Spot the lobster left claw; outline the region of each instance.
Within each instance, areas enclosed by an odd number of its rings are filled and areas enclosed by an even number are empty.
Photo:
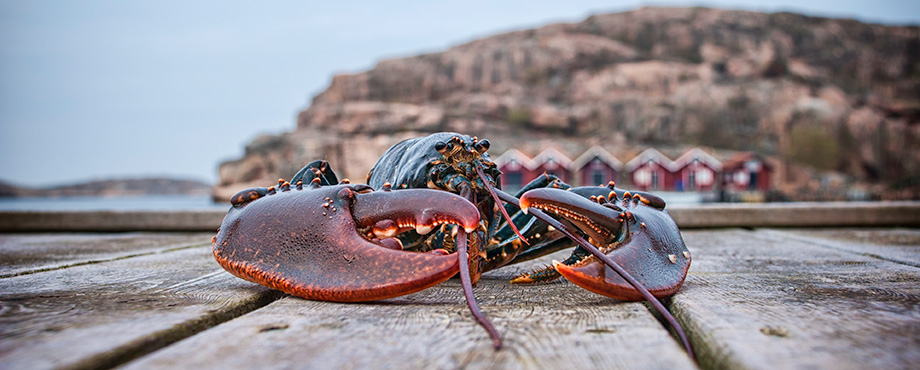
[[[470,231],[478,227],[479,213],[476,207],[461,197],[447,192],[424,189],[373,191],[365,185],[301,186],[293,188],[286,183],[278,188],[258,188],[245,190],[233,197],[233,204],[213,241],[213,254],[222,267],[238,277],[308,299],[345,302],[383,299],[415,292],[443,282],[458,272],[460,262],[455,254],[420,253],[401,251],[393,236],[409,229],[425,231],[446,223],[457,224]]]
[[[672,295],[680,288],[686,276],[690,263],[690,255],[675,223],[664,209],[665,203],[659,197],[646,193],[631,194],[618,189],[613,191],[605,187],[585,187],[566,191],[548,188],[528,191],[520,199],[521,209],[534,208],[549,212],[568,221],[589,237],[589,241],[634,277],[656,297],[660,298]],[[570,265],[554,262],[555,269],[568,280],[590,291],[617,299],[635,301],[644,299],[635,288],[609,267],[592,256],[586,257]]]

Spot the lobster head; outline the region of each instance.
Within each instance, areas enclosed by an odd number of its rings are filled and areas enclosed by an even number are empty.
[[[470,232],[479,225],[479,212],[475,206],[459,196],[446,192],[426,189],[390,190],[373,191],[366,185],[348,185],[320,186],[315,181],[312,185],[292,187],[288,184],[274,188],[247,189],[233,197],[232,206],[213,241],[213,253],[219,264],[236,276],[304,298],[331,301],[364,301],[388,298],[415,292],[440,283],[458,272],[459,262],[456,254],[405,252],[394,236],[411,229],[423,234],[443,224],[456,224]]]
[[[680,288],[686,276],[690,263],[690,255],[675,223],[664,209],[666,203],[655,195],[639,192],[633,194],[611,187],[589,187],[573,188],[567,191],[549,188],[530,190],[519,199],[523,211],[533,207],[552,214],[580,230],[590,242],[634,277],[655,296],[660,298],[672,295]],[[588,256],[571,265],[554,262],[555,269],[568,280],[592,292],[623,300],[643,300],[642,295],[616,272],[592,256]]]

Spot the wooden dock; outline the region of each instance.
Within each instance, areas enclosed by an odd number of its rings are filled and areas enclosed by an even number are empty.
[[[485,274],[475,291],[484,313],[495,323],[505,342],[505,349],[494,352],[484,331],[472,320],[456,279],[408,296],[368,303],[350,304],[307,301],[238,279],[220,268],[211,255],[210,240],[224,212],[0,212],[0,369],[91,368],[428,368],[588,368],[787,368],[884,369],[918,368],[920,355],[920,202],[856,203],[704,206],[671,210],[694,257],[684,288],[664,303],[683,324],[699,356],[694,363],[645,304],[616,301],[585,291],[565,281],[533,286],[509,285],[507,280],[532,266],[565,257],[565,252]]]

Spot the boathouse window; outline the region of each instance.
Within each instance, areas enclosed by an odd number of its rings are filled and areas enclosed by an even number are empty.
[[[600,170],[594,170],[592,173],[592,183],[587,185],[599,185],[604,183],[604,171]]]
[[[516,190],[522,188],[522,173],[505,173],[505,184],[502,184],[504,188],[511,190]]]

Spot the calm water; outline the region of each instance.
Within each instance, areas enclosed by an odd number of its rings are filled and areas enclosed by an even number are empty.
[[[137,211],[150,210],[209,210],[214,209],[225,210],[229,208],[229,203],[213,203],[209,195],[147,195],[145,196],[106,197],[61,197],[47,198],[43,197],[29,198],[0,198],[0,210],[27,210],[50,211],[80,211],[103,210]]]

